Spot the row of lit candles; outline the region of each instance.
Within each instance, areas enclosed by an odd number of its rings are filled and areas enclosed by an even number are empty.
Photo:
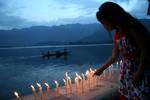
[[[95,76],[92,75],[95,73],[96,69],[92,70],[92,68],[88,69],[90,70],[87,70],[85,74],[82,73],[80,76],[77,72],[76,74],[75,72],[76,76],[74,79],[75,87],[75,93],[82,94],[82,93],[94,88],[99,85],[99,79],[102,77],[104,78],[106,75],[105,76],[106,72],[104,69],[103,75],[102,73],[101,77]],[[65,92],[65,94],[68,95],[73,93],[73,89],[72,84],[73,83],[71,78],[68,74],[66,71],[65,76],[63,80],[66,94]],[[35,100],[40,97],[40,100],[45,100],[46,98],[47,97],[43,96],[42,86],[38,83],[35,84],[38,86],[39,94],[41,96],[37,97],[37,93],[35,88],[33,85],[29,86],[33,89],[32,90],[34,96],[34,100]],[[55,95],[58,96],[59,94],[59,84],[56,80],[54,81],[55,85]],[[44,83],[47,88],[47,91],[46,91],[49,95],[50,91],[50,87],[48,83]],[[15,95],[17,100],[21,100],[21,98],[19,94],[15,91],[14,94]],[[110,75],[111,76],[113,69],[113,65],[111,65],[108,70]],[[120,65],[119,64],[118,61],[116,66]]]

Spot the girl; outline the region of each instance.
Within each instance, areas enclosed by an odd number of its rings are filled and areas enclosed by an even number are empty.
[[[121,98],[119,98],[125,100],[123,99],[135,100],[148,99],[148,95],[150,95],[150,63],[149,65],[150,59],[150,47],[149,42],[150,44],[150,38],[149,34],[147,30],[137,19],[133,17],[117,4],[112,2],[107,2],[103,4],[102,4],[97,13],[96,16],[99,22],[101,22],[104,27],[105,28],[109,31],[115,30],[114,40],[114,44],[112,52],[112,56],[95,72],[95,75],[99,75],[107,68],[117,59],[117,60],[121,60],[122,62],[120,65],[120,84],[119,93]]]

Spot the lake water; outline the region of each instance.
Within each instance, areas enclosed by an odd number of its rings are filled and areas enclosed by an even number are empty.
[[[36,86],[36,82],[40,83],[43,87],[44,86],[43,82],[48,82],[52,88],[53,86],[54,88],[54,80],[57,80],[62,86],[65,72],[68,72],[69,76],[74,77],[76,72],[80,74],[81,73],[85,73],[86,70],[91,67],[93,68],[97,68],[101,64],[111,55],[112,45],[108,45],[107,44],[103,45],[90,45],[82,46],[84,45],[69,46],[52,46],[36,47],[16,48],[8,48],[10,49],[5,48],[1,48],[0,51],[0,100],[9,100],[10,98],[14,98],[13,92],[16,91],[24,95],[32,93],[30,85],[32,84]],[[62,50],[66,47],[69,52],[70,50],[70,55],[66,58],[62,57],[58,58],[54,57],[50,57],[49,59],[42,59],[41,54],[43,52],[51,51]]]

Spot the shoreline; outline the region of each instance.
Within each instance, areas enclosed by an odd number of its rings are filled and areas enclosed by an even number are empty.
[[[32,49],[45,48],[50,48],[63,47],[75,47],[88,46],[97,46],[110,45],[114,45],[111,43],[105,43],[103,44],[88,44],[74,45],[54,45],[40,46],[28,46],[14,47],[4,47],[0,48],[0,50],[13,49]]]

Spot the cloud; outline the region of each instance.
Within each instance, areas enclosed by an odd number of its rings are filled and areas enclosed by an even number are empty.
[[[0,29],[6,29],[17,28],[21,28],[26,27],[30,25],[30,22],[27,22],[26,20],[16,16],[9,16],[4,13],[0,12],[0,15],[3,15],[1,16],[0,17]]]
[[[0,29],[5,29],[18,28],[29,27],[35,25],[55,25],[71,23],[90,23],[97,22],[95,16],[95,14],[99,7],[102,3],[108,1],[112,1],[117,3],[120,5],[127,11],[134,16],[140,18],[146,18],[147,16],[146,14],[148,5],[147,0],[100,0],[29,0],[31,1],[23,0],[0,0]]]
[[[1,1],[0,2],[0,16],[1,14],[0,19],[0,29],[8,29],[14,27],[19,27],[20,26],[24,23],[24,19],[22,19],[16,16],[10,16],[6,14],[8,13],[6,9],[6,4],[5,3],[7,2]]]
[[[88,15],[94,15],[97,10],[101,4],[107,1],[111,1],[117,3],[123,7],[126,11],[130,13],[134,16],[139,18],[143,18],[147,17],[146,14],[148,13],[146,13],[148,5],[148,4],[147,0],[56,0],[56,2],[65,6],[66,5],[74,4],[76,5],[80,5],[80,8],[77,8],[82,11],[85,16]]]

